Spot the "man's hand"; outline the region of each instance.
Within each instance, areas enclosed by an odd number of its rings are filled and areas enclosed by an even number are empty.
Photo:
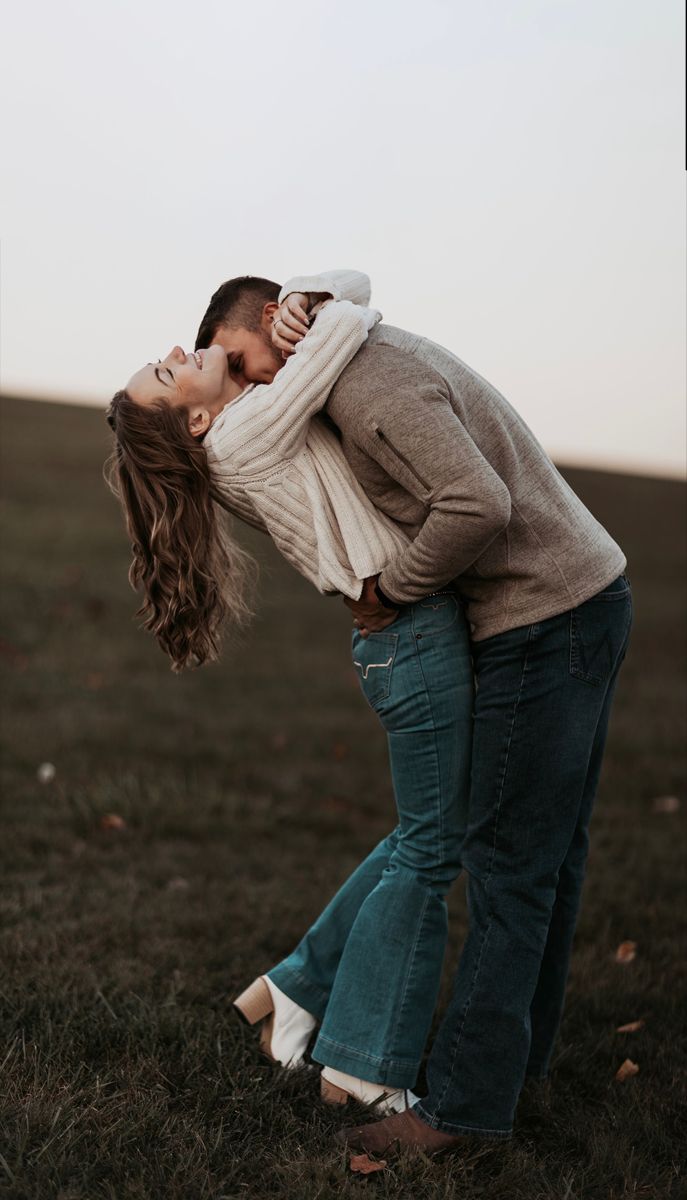
[[[375,585],[379,576],[373,576],[365,579],[363,583],[363,589],[360,597],[357,601],[349,598],[344,598],[344,602],[354,615],[354,625],[364,639],[369,633],[380,632],[396,620],[399,610],[389,608],[381,604],[375,592]]]

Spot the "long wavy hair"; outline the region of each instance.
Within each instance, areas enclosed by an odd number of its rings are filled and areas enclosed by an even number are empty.
[[[254,560],[234,541],[214,490],[208,460],[203,444],[188,431],[185,412],[161,399],[150,405],[137,405],[125,390],[116,392],[105,415],[116,436],[113,450],[104,467],[104,478],[120,502],[131,542],[133,558],[128,575],[132,588],[143,591],[143,601],[136,614],[172,661],[172,671],[181,672],[186,666],[199,666],[219,658],[222,627],[227,617],[234,627],[244,625],[251,615],[250,597],[256,572]]]

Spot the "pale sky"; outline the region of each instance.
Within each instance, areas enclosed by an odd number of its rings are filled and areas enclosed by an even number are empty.
[[[685,460],[685,222],[681,5],[672,0],[315,0],[310,3],[154,0],[39,0],[6,6],[0,30],[0,100],[4,117],[2,148],[0,384],[3,390],[103,404],[143,362],[165,355],[176,341],[189,350],[210,294],[223,279],[250,272],[276,279],[336,267],[356,267],[371,274],[374,301],[389,322],[426,335],[450,348],[506,394],[557,460],[676,475]]]

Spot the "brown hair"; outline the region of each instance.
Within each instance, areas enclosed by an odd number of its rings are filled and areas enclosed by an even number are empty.
[[[254,332],[259,328],[264,307],[267,303],[277,303],[281,285],[265,278],[250,276],[243,276],[229,280],[222,284],[213,295],[199,328],[195,344],[195,350],[207,348],[212,342],[220,327],[243,328]]]
[[[187,666],[198,666],[219,657],[222,623],[227,616],[235,626],[245,624],[251,613],[247,596],[255,571],[255,562],[234,541],[224,523],[224,514],[216,502],[207,455],[201,441],[193,437],[188,429],[185,412],[161,399],[146,407],[135,403],[125,390],[114,395],[106,415],[115,436],[114,448],[104,467],[105,478],[122,506],[133,553],[128,579],[135,590],[142,588],[145,598],[135,616],[144,616],[143,627],[153,633],[162,649],[170,656],[175,673]]]

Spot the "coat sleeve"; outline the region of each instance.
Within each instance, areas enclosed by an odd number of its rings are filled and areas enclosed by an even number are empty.
[[[351,367],[337,389],[336,420],[346,437],[381,466],[387,474],[422,503],[428,513],[414,540],[384,567],[379,579],[380,587],[387,597],[400,603],[412,603],[452,581],[474,562],[510,521],[511,506],[510,491],[479,450],[451,405],[449,386],[438,372],[392,346],[374,345],[374,360],[366,354]]]

